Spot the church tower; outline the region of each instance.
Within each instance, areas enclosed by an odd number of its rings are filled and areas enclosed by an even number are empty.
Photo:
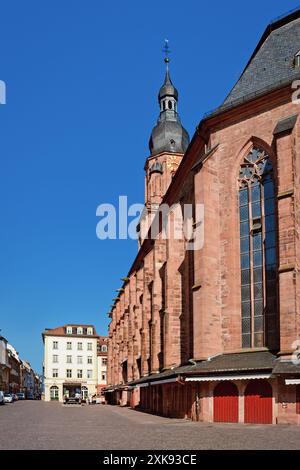
[[[187,132],[181,124],[177,109],[178,105],[178,92],[171,80],[169,72],[169,50],[168,43],[166,40],[164,51],[166,55],[164,60],[166,67],[165,80],[159,91],[158,99],[160,110],[160,114],[156,125],[152,131],[149,143],[150,156],[146,159],[145,169],[146,173],[145,180],[145,204],[147,212],[155,212],[162,200],[189,144],[189,136]]]

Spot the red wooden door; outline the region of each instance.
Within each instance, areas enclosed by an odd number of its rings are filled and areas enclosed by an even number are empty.
[[[214,422],[238,422],[238,390],[235,384],[231,382],[221,382],[215,387],[214,392]]]
[[[244,421],[245,423],[266,424],[272,424],[272,388],[270,384],[265,380],[252,380],[247,386],[245,392],[245,412]]]
[[[299,384],[297,385],[296,386],[296,414],[300,414],[300,384]]]

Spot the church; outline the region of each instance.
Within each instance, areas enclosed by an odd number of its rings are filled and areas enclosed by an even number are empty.
[[[300,147],[299,100],[295,99],[295,85],[300,78],[300,8],[274,21],[268,25],[239,79],[221,105],[202,119],[191,139],[181,123],[178,111],[178,92],[171,79],[167,56],[165,79],[159,91],[159,118],[151,134],[149,145],[150,153],[145,165],[145,208],[139,226],[139,249],[110,311],[107,401],[112,404],[127,406],[168,417],[191,419],[196,421],[280,424],[300,424],[300,308]],[[203,215],[193,210],[192,223],[194,233],[200,226],[204,236],[201,248],[190,250],[187,237],[163,236],[161,222],[155,236],[145,236],[145,220],[155,221],[159,217],[161,205],[203,207]],[[167,216],[170,227],[174,226],[176,217],[171,210]]]

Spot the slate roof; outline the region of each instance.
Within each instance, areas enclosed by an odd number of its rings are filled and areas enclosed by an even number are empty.
[[[189,135],[182,125],[176,109],[163,109],[161,111],[156,125],[152,131],[149,142],[149,146],[150,154],[153,155],[163,152],[180,153],[185,153],[188,147],[190,140]],[[169,74],[168,63],[166,63],[166,72],[164,84],[160,89],[158,98],[161,110],[161,102],[166,96],[174,98],[177,103],[178,99],[178,92],[171,80]]]
[[[278,361],[273,370],[273,374],[275,375],[279,375],[292,374],[292,375],[296,374],[300,374],[300,365],[296,365],[289,361],[280,361],[279,363]]]
[[[297,10],[278,20],[269,24],[241,76],[225,100],[222,106],[227,105],[246,96],[257,92],[262,89],[269,87],[275,87],[277,83],[283,82],[287,80],[291,81],[295,79],[299,76],[299,68],[294,68],[294,57],[300,49],[300,7]]]
[[[275,364],[276,358],[273,354],[267,351],[256,352],[229,354],[224,354],[214,357],[210,360],[200,362],[195,365],[185,369],[184,373],[187,375],[197,375],[224,372],[234,372],[260,370],[272,370]]]
[[[166,380],[175,378],[179,376],[186,377],[199,377],[204,376],[206,377],[215,376],[219,374],[223,376],[227,374],[229,375],[249,372],[264,372],[269,371],[272,376],[284,375],[295,376],[300,374],[300,365],[295,365],[289,361],[280,361],[280,359],[269,351],[258,351],[256,352],[247,352],[227,354],[223,354],[213,357],[209,360],[199,361],[194,364],[188,364],[172,369],[168,369],[156,374],[152,374],[126,384],[121,384],[108,388],[120,389],[145,383],[154,383],[158,381]]]
[[[159,380],[163,380],[175,377],[178,375],[177,369],[168,369],[160,373],[154,374],[148,375],[150,376],[143,377],[135,381],[129,383],[128,385],[135,385],[148,382],[153,382]]]
[[[164,82],[161,88],[160,89],[158,97],[158,101],[160,102],[160,100],[166,96],[174,96],[177,101],[178,99],[178,92],[176,88],[173,84],[169,73],[168,62],[167,64],[166,73]]]
[[[174,378],[180,375],[185,376],[197,376],[222,373],[253,371],[272,371],[276,364],[278,358],[268,351],[260,351],[258,352],[224,354],[211,358],[211,360],[199,361],[194,365],[190,364],[179,367],[173,369],[169,369],[157,374],[152,374],[135,381],[128,384],[132,386],[144,383],[148,383]]]

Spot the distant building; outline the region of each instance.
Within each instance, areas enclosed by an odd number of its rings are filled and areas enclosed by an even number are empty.
[[[17,351],[16,350],[11,344],[7,344],[8,356],[10,369],[9,370],[9,392],[11,392],[15,393],[20,392],[21,384],[21,366],[22,362]]]
[[[0,336],[0,390],[5,391],[7,391],[9,386],[9,362],[7,346],[7,340],[2,336]]]
[[[65,395],[70,396],[76,393],[81,393],[84,399],[97,393],[97,382],[98,378],[97,373],[98,369],[97,364],[97,343],[99,338],[93,325],[79,325],[69,324],[52,329],[46,329],[42,334],[44,345],[44,397],[45,401],[57,400],[62,402]]]
[[[100,394],[103,388],[106,387],[107,383],[107,367],[108,345],[108,337],[106,337],[100,336],[98,340],[97,347],[97,361],[98,375],[97,388],[98,394]]]
[[[42,375],[38,374],[35,373],[34,378],[34,398],[41,399],[42,393]]]
[[[0,336],[0,390],[13,393],[23,392],[26,398],[33,399],[41,395],[41,377],[35,373],[29,362],[21,359],[14,346],[8,343],[4,337]]]
[[[21,368],[20,391],[24,393],[26,398],[29,399],[33,399],[34,397],[34,381],[35,373],[32,368],[29,362],[22,359],[21,364]]]

